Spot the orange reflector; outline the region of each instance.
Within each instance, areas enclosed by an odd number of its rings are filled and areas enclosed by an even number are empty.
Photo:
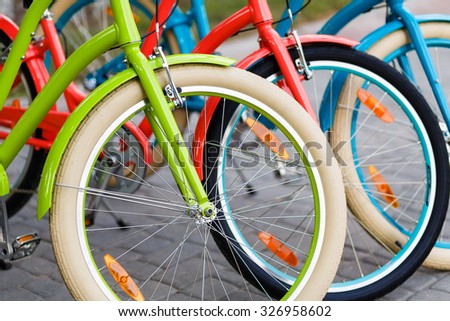
[[[250,127],[254,134],[278,156],[285,160],[289,160],[289,155],[280,141],[273,132],[266,127],[262,124],[249,116],[246,120],[246,124]]]
[[[144,301],[144,297],[143,295],[134,281],[131,277],[126,271],[109,253],[104,256],[104,260],[108,269],[110,273],[114,279],[130,298],[137,301]]]
[[[295,254],[284,244],[269,233],[265,232],[260,232],[258,235],[259,238],[267,247],[270,250],[282,260],[294,268],[298,264],[298,260]]]
[[[378,171],[375,166],[368,166],[368,170],[373,182],[374,182],[377,189],[382,195],[385,199],[392,207],[396,208],[400,207],[398,201],[391,188],[384,178]]]
[[[34,239],[34,236],[32,235],[25,235],[21,237],[20,236],[19,241],[23,243],[28,241]]]
[[[21,104],[19,99],[14,99],[11,104],[11,107],[16,108],[21,108]]]
[[[384,105],[367,91],[363,89],[360,88],[357,93],[357,95],[360,101],[374,113],[378,118],[387,123],[391,123],[394,121],[394,117],[392,115]]]
[[[85,226],[88,227],[93,225],[93,221],[90,219],[85,219]]]

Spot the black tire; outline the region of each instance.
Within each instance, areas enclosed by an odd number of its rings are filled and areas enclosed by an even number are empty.
[[[219,206],[221,202],[215,201],[218,210],[217,219],[212,222],[212,234],[215,242],[224,256],[233,268],[241,273],[244,278],[257,288],[263,289],[269,293],[272,298],[279,300],[284,296],[289,285],[283,282],[279,282],[275,279],[266,275],[264,270],[260,268],[257,264],[246,256],[240,255],[241,249],[238,241],[236,241],[230,228],[225,222],[223,211]],[[216,124],[228,124],[239,105],[229,103],[227,104],[219,103],[211,120],[212,126],[209,126],[206,139],[212,146],[220,146],[221,140],[226,130],[226,126],[221,126]],[[216,178],[220,175],[218,166],[216,166],[216,161],[219,157],[219,150],[214,149],[210,149],[204,152],[205,176],[207,178],[204,184],[209,195],[220,195]],[[223,237],[225,235],[231,236],[229,238]]]
[[[436,189],[435,197],[428,224],[424,223],[421,236],[416,245],[411,245],[411,251],[405,254],[396,242],[395,248],[391,248],[393,258],[386,262],[384,266],[401,256],[405,259],[394,269],[377,281],[361,286],[356,289],[342,291],[338,290],[330,291],[324,299],[329,300],[371,300],[387,294],[401,284],[417,270],[432,249],[444,221],[448,202],[449,183],[448,178],[449,173],[447,153],[445,143],[435,117],[424,99],[417,90],[396,71],[377,59],[352,49],[329,45],[316,45],[312,46],[305,46],[304,50],[307,61],[312,62],[321,60],[343,62],[358,66],[372,72],[393,84],[408,101],[412,103],[428,135],[435,156],[434,166],[440,173],[434,177]],[[252,72],[273,81],[273,75],[280,75],[280,70],[274,58],[268,57],[250,68]],[[220,246],[221,250],[231,263],[236,257],[227,246]],[[376,223],[373,223],[375,231],[369,226],[362,231],[370,231],[368,235],[379,240]],[[298,57],[297,50],[293,48],[289,51],[294,62]],[[402,240],[402,246],[413,243],[412,241]],[[355,200],[347,199],[350,207],[355,204]],[[278,293],[276,289],[280,285],[274,284],[274,293]],[[388,247],[392,247],[392,244],[384,244]],[[247,265],[248,261],[242,264]]]

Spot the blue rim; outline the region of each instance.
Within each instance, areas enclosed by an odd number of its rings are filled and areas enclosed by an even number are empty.
[[[423,207],[417,224],[413,233],[409,233],[410,239],[396,255],[386,264],[382,267],[364,276],[357,279],[338,283],[333,283],[331,288],[336,289],[356,285],[367,281],[374,278],[383,273],[396,263],[410,247],[424,223],[425,217],[428,211],[428,207],[424,201],[424,207]],[[352,149],[357,172],[363,187],[367,190],[361,170],[357,163],[358,157],[355,144],[355,139],[352,139]],[[369,191],[367,194],[373,204],[383,215],[387,219],[397,227],[400,228],[382,208]],[[351,73],[369,81],[378,86],[385,91],[389,92],[386,87],[366,74],[362,74],[355,70],[351,70]],[[344,67],[326,65],[328,66],[315,66],[312,64],[310,68],[313,70],[333,70],[344,73],[348,70]],[[417,133],[418,126],[417,122],[412,116],[409,110],[405,109],[405,107],[395,95],[395,100],[401,107],[412,123]],[[423,134],[419,130],[419,138],[422,145],[425,160],[427,168],[430,163],[428,149],[425,149]],[[357,109],[355,109],[352,119],[352,132],[354,132],[356,123],[357,113]],[[428,189],[425,194],[425,200],[428,196]],[[340,92],[340,90],[333,89],[332,92]],[[328,115],[327,117],[332,117],[332,115]],[[332,101],[336,102],[333,98]]]
[[[289,279],[293,284],[297,279],[286,274],[280,273],[280,271],[267,262],[265,265],[274,275],[280,275],[284,278]],[[255,252],[247,241],[246,238],[241,235],[241,240],[239,241],[243,243],[241,246],[251,251],[261,262],[266,262],[257,254],[259,253]],[[226,171],[227,157],[227,151],[232,135],[230,135],[227,139],[223,154],[224,160],[222,163],[222,173]],[[232,213],[232,211],[229,207],[228,195],[224,192],[224,197],[226,208],[227,213]],[[236,119],[232,126],[233,129],[237,124],[243,113],[248,107],[243,107],[239,115]],[[234,219],[227,221],[231,224],[238,232],[239,229]],[[224,191],[226,190],[225,177],[222,177],[222,187]]]
[[[409,52],[414,51],[414,48],[412,44],[408,44],[398,48],[383,59],[388,63],[389,63],[396,59],[400,56],[404,55]],[[425,39],[427,47],[437,47],[441,48],[450,49],[450,39],[432,38],[428,38],[430,39]],[[445,249],[450,249],[450,242],[444,242],[438,240],[434,246]],[[403,233],[409,236],[411,234],[407,231],[403,231],[405,229],[399,228]],[[414,77],[410,75],[407,75],[409,79],[414,79]]]

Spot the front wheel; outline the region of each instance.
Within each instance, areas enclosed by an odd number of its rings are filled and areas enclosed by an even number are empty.
[[[295,299],[318,300],[323,298],[334,276],[342,249],[345,231],[345,200],[340,172],[334,159],[326,154],[328,145],[320,130],[289,96],[264,80],[239,69],[198,65],[172,67],[171,74],[183,97],[195,96],[206,104],[214,99],[218,105],[212,127],[218,129],[217,134],[208,133],[205,149],[205,188],[218,213],[212,218],[204,218],[194,206],[188,206],[176,185],[169,169],[165,166],[147,178],[136,175],[138,167],[149,167],[143,157],[131,157],[141,161],[128,166],[129,153],[141,154],[140,149],[125,133],[124,126],[141,123],[145,109],[150,107],[138,81],[131,81],[105,97],[81,124],[66,150],[57,174],[50,220],[50,227],[56,259],[64,279],[73,297],[82,300],[250,300]],[[118,180],[135,182],[140,187],[132,192],[112,190]],[[281,296],[270,285],[278,281],[278,275],[284,275],[294,282],[285,286]],[[240,238],[230,238],[222,229],[224,219],[236,222],[235,229]],[[224,249],[231,247],[235,256],[230,265],[223,256]],[[248,185],[254,182],[266,182],[266,188],[250,191]],[[94,225],[86,225],[86,214],[96,216]],[[278,170],[288,171],[290,179],[278,176]],[[162,84],[167,81],[163,72],[157,72]],[[125,226],[117,226],[115,217],[120,217]],[[251,264],[245,267],[239,263],[242,257]]]

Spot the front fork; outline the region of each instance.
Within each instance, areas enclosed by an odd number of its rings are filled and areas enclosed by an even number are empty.
[[[165,89],[166,94],[161,90],[154,90],[161,87],[154,72],[147,62],[147,58],[141,53],[139,46],[134,46],[126,50],[126,56],[130,63],[136,71],[141,81],[143,87],[149,99],[149,104],[145,111],[145,113],[157,140],[161,147],[163,155],[182,194],[186,203],[190,209],[205,218],[211,219],[215,216],[216,212],[215,206],[209,201],[205,190],[193,164],[189,151],[184,141],[182,134],[172,113],[172,108],[183,108],[183,102],[175,85],[172,80],[166,59],[160,48],[155,49],[155,54],[151,59],[161,59],[163,68],[166,70],[169,82]]]

